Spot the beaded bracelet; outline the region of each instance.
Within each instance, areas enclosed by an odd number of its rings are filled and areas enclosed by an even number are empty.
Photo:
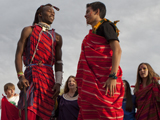
[[[23,72],[22,72],[18,72],[17,74],[18,78],[25,75],[24,74]]]
[[[114,74],[109,74],[109,77],[112,77],[113,79],[117,79],[116,73],[112,73]]]

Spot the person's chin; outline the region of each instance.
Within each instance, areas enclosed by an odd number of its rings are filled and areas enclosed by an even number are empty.
[[[52,22],[54,21],[50,21],[50,24],[54,23]]]
[[[53,21],[50,21],[46,22],[48,25],[50,25],[54,22]]]
[[[90,24],[90,22],[88,21],[85,22],[88,24]]]
[[[142,75],[141,77],[142,79],[147,78],[147,76]]]
[[[90,25],[90,23],[88,22],[85,23],[88,25]]]

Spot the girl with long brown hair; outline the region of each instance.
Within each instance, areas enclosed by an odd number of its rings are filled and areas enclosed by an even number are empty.
[[[158,120],[160,119],[160,85],[158,84],[159,76],[148,63],[142,63],[138,66],[137,75],[137,80],[135,86],[134,92],[136,97],[136,105],[137,107],[136,120],[149,120],[153,119]]]

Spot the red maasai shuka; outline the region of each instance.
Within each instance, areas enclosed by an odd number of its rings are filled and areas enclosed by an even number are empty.
[[[40,117],[45,120],[49,120],[51,116],[52,112],[54,108],[54,101],[52,97],[54,93],[54,91],[52,91],[55,81],[54,80],[53,69],[52,67],[55,62],[55,47],[56,43],[55,38],[55,33],[53,29],[47,32],[45,31],[41,32],[42,28],[40,26],[36,25],[35,25],[31,34],[27,41],[26,48],[23,55],[23,61],[25,65],[27,67],[25,71],[25,76],[27,80],[29,80],[30,85],[28,89],[27,90],[27,99],[28,109],[30,110]],[[18,105],[19,109],[24,109],[25,102],[24,98],[24,94],[23,91],[21,91],[19,104]],[[35,50],[37,51],[36,52],[32,62],[31,61],[32,58]],[[38,45],[37,49],[36,50],[37,42],[38,44]],[[40,40],[39,43],[38,42],[38,38]],[[40,63],[39,65],[37,64]]]
[[[117,79],[116,92],[113,97],[110,97],[109,92],[109,90],[107,95],[105,95],[106,88],[102,88],[108,78],[111,71],[112,65],[112,55],[113,53],[111,49],[109,44],[108,44],[106,39],[102,37],[92,33],[91,29],[88,35],[87,35],[83,41],[82,45],[82,49],[78,65],[76,80],[77,82],[79,95],[78,102],[80,109],[78,120],[123,120],[123,114],[122,104],[124,93],[124,89],[122,79],[121,80],[122,75],[122,71],[120,67],[120,65],[117,74]]]
[[[2,104],[1,108],[2,106],[1,111],[1,120],[20,120],[19,115],[19,111],[17,107],[12,104],[7,100],[5,96],[4,96],[1,101],[1,106]]]
[[[137,112],[136,115],[136,120],[160,120],[160,85],[156,82],[156,78],[153,78],[153,82],[151,84],[144,88],[141,88],[139,91],[135,93],[136,99]]]

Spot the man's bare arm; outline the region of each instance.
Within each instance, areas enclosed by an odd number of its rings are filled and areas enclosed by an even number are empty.
[[[32,28],[30,27],[25,27],[22,31],[21,36],[18,42],[17,47],[16,53],[15,56],[15,65],[17,73],[20,72],[22,72],[22,65],[23,67],[22,62],[22,57],[23,53],[26,43],[27,39],[31,33],[32,32]],[[21,89],[22,91],[23,87],[23,86],[28,87],[29,85],[28,80],[26,80],[24,76],[20,76],[22,77],[19,77],[20,82],[19,80],[18,85],[19,89]]]
[[[56,34],[57,35],[57,39],[56,43],[57,41],[56,49],[55,60],[56,58],[55,67],[55,71],[57,72],[58,71],[62,71],[63,67],[62,69],[62,63],[58,63],[57,61],[62,61],[62,49],[61,51],[62,45],[62,37],[60,35]]]
[[[55,71],[57,75],[61,75],[63,70],[62,65],[62,49],[61,51],[62,45],[62,37],[58,34],[56,34],[56,42],[57,42],[56,46],[56,50],[55,53],[56,51],[55,58],[56,62],[55,63]],[[56,79],[56,82],[53,88],[53,92],[54,90],[55,92],[53,96],[53,100],[54,99],[59,95],[60,91],[60,87],[61,83],[60,82],[62,81],[57,81]],[[60,76],[55,76],[58,77],[62,77]],[[59,71],[60,74],[58,74]]]
[[[110,42],[110,46],[113,52],[112,59],[112,66],[111,73],[109,74],[113,74],[113,73],[117,74],[118,68],[120,63],[121,55],[122,51],[119,43],[117,40],[113,40],[111,41]],[[110,92],[110,95],[113,96],[116,91],[116,79],[115,79],[111,77],[106,81],[106,82],[103,87],[106,87],[106,95],[108,91],[109,88]]]

